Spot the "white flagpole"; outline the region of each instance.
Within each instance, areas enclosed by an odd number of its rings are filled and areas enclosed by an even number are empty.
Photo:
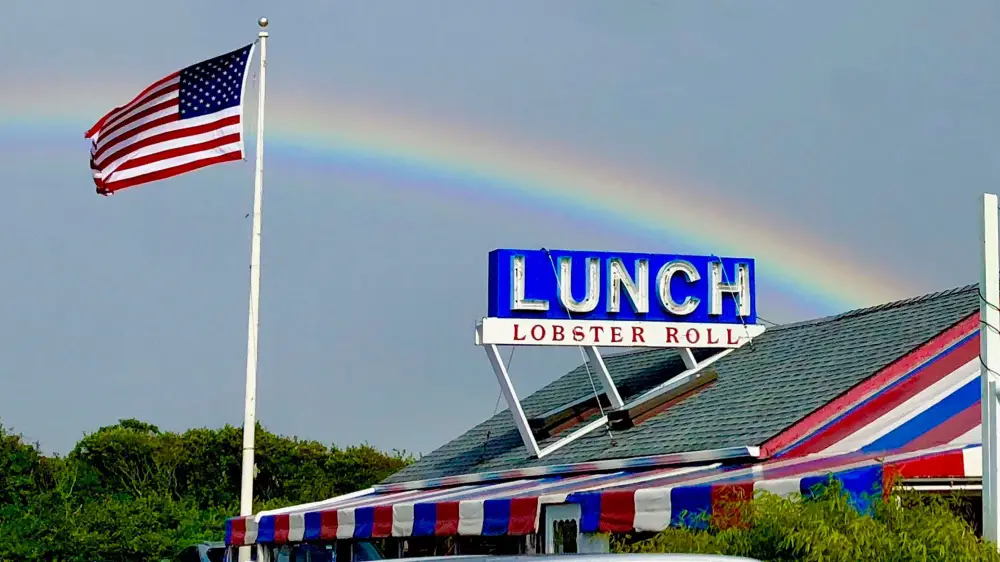
[[[257,23],[261,29],[258,34],[260,57],[254,190],[253,219],[251,247],[250,276],[250,286],[246,375],[245,410],[243,432],[243,448],[240,511],[241,516],[253,515],[254,450],[256,415],[256,383],[258,360],[258,348],[260,275],[261,215],[263,188],[263,147],[265,92],[266,48],[268,33],[265,29],[268,24],[267,18],[260,18]],[[242,547],[239,553],[240,562],[247,562],[250,558],[250,548]]]

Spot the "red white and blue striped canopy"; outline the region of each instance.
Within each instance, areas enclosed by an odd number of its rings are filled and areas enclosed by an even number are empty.
[[[279,543],[356,538],[467,535],[521,535],[537,532],[542,506],[566,503],[581,505],[581,532],[658,531],[683,522],[684,514],[705,513],[737,494],[747,497],[760,490],[782,494],[805,493],[834,476],[859,503],[865,494],[879,491],[890,478],[981,478],[979,346],[979,320],[976,314],[953,326],[760,446],[761,462],[734,466],[717,464],[640,469],[624,460],[617,472],[560,474],[555,470],[528,478],[516,470],[485,483],[481,475],[451,476],[410,486],[397,485],[228,521],[226,537],[227,544]]]
[[[229,520],[225,541],[232,545],[391,537],[469,535],[523,535],[537,531],[542,506],[565,503],[581,505],[581,532],[658,531],[683,522],[684,514],[712,513],[713,507],[737,494],[747,498],[759,490],[780,494],[805,493],[834,477],[860,503],[868,493],[879,493],[886,479],[896,477],[966,478],[982,475],[980,446],[945,447],[884,457],[869,452],[782,458],[748,466],[727,467],[716,465],[694,467],[528,479],[498,483],[379,494],[374,492],[339,497],[325,502]]]

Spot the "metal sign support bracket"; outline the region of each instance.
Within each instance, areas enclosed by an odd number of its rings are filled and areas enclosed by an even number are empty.
[[[543,448],[540,447],[532,431],[528,420],[514,387],[497,345],[493,344],[482,344],[481,325],[476,328],[476,344],[484,348],[521,438],[529,455],[538,458],[542,458],[595,430],[605,426],[609,420],[603,415],[579,428],[565,437]],[[598,348],[594,347],[585,347],[588,362],[594,369],[608,398],[611,412],[624,406],[624,402],[612,379],[609,371]]]
[[[539,444],[533,433],[527,416],[517,395],[497,344],[483,344],[483,328],[480,322],[476,327],[475,336],[475,344],[484,348],[509,408],[513,419],[529,456],[542,458],[595,430],[602,428],[608,423],[608,414],[617,410],[634,407],[642,403],[655,398],[689,381],[705,368],[736,349],[732,348],[721,349],[719,353],[700,361],[696,360],[691,348],[676,348],[684,363],[685,371],[633,399],[626,405],[612,378],[605,362],[598,348],[590,346],[584,347],[587,358],[587,363],[600,381],[608,401],[608,406],[603,415],[543,448]],[[747,339],[741,339],[740,347],[765,331],[763,326],[748,326]]]

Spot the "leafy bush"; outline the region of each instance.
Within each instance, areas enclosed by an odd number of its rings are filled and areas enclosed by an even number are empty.
[[[169,557],[190,544],[222,540],[226,519],[238,513],[242,434],[241,428],[195,429],[180,434],[167,432],[139,420],[125,420],[85,436],[67,457],[44,457],[35,446],[0,426],[0,561],[146,561]],[[366,445],[341,449],[316,442],[278,436],[259,426],[256,431],[256,453],[255,510],[317,501],[367,487],[402,468],[412,459],[403,453],[386,454]]]
[[[613,544],[618,552],[675,552],[736,555],[772,562],[848,562],[867,561],[890,562],[981,562],[1000,561],[996,545],[979,540],[973,528],[956,512],[961,508],[958,498],[902,492],[884,500],[879,496],[868,498],[871,506],[866,515],[858,511],[844,492],[833,484],[809,499],[793,499],[762,493],[750,501],[728,506],[729,517],[724,522],[700,515],[703,531],[692,528],[671,528],[645,540],[624,537]]]

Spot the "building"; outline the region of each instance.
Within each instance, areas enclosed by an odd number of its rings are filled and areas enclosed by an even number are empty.
[[[860,503],[865,493],[880,490],[891,478],[928,491],[978,487],[981,478],[980,423],[980,297],[974,285],[814,320],[769,328],[746,346],[725,350],[694,350],[695,364],[676,349],[656,349],[605,356],[606,365],[626,404],[610,413],[606,394],[597,399],[585,364],[522,400],[532,430],[542,448],[607,412],[609,428],[588,433],[540,459],[528,454],[508,409],[475,427],[373,488],[326,501],[230,520],[226,540],[232,545],[342,544],[384,539],[409,553],[453,553],[594,550],[606,549],[608,533],[655,532],[730,498],[760,490],[800,494],[834,476]]]

